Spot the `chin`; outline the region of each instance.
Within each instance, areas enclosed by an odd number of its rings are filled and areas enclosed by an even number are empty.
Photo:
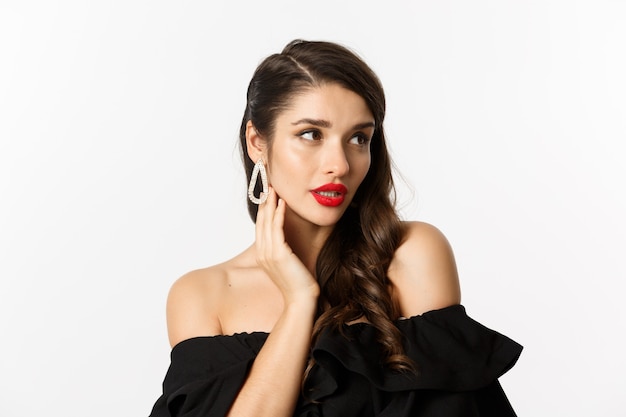
[[[318,218],[308,220],[315,224],[322,227],[332,227],[336,225],[340,220],[344,214],[345,210],[340,211],[342,212],[337,212],[332,215],[320,216]]]
[[[345,210],[338,210],[335,208],[333,213],[318,213],[318,215],[311,215],[310,211],[307,215],[302,215],[296,212],[293,212],[294,215],[301,220],[319,227],[334,227],[339,221],[344,214]]]
[[[338,223],[339,219],[335,219],[337,220],[327,221],[323,221],[315,222],[313,223],[320,227],[333,227]]]

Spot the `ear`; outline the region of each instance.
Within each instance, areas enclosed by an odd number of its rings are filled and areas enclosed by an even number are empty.
[[[253,162],[255,162],[262,158],[266,161],[266,150],[267,144],[265,139],[261,137],[254,126],[249,119],[246,125],[246,141],[247,151],[248,155]]]

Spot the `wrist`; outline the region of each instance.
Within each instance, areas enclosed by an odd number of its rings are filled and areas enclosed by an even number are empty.
[[[314,314],[317,309],[317,305],[319,290],[316,292],[314,291],[310,293],[304,292],[297,294],[295,294],[285,299],[285,311],[299,311],[305,313],[309,313]]]

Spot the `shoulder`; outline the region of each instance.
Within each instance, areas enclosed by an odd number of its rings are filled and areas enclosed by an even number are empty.
[[[221,334],[221,328],[218,315],[219,303],[224,286],[227,285],[227,271],[221,264],[212,267],[191,271],[177,279],[170,288],[167,301],[167,323],[169,340],[172,347],[183,340],[198,336],[209,336]]]
[[[421,314],[427,311],[438,309],[460,303],[460,288],[457,270],[453,252],[448,240],[440,230],[431,224],[420,222],[405,222],[405,235],[403,241],[396,251],[390,265],[388,273],[394,297],[398,301],[403,316],[407,317]]]
[[[421,261],[438,261],[447,264],[453,260],[453,255],[451,247],[446,237],[437,227],[425,222],[411,221],[413,222],[403,222],[405,233],[403,240],[394,255],[394,260],[401,263],[414,261],[418,258],[422,257]]]

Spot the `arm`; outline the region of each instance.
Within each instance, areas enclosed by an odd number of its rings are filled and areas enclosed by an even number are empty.
[[[303,296],[286,303],[283,311],[251,367],[248,377],[234,401],[227,416],[291,416],[299,394],[304,369],[308,358],[313,320],[316,308],[316,298]],[[206,271],[194,271],[185,275],[175,282],[169,293],[167,307],[167,320],[170,343],[173,347],[180,342],[195,336],[209,336],[223,334],[216,312],[211,308],[217,304],[220,292],[220,277],[213,272],[208,281]]]
[[[456,265],[451,247],[443,234],[436,228],[430,224],[419,222],[411,222],[406,224],[407,229],[405,239],[394,255],[388,274],[393,286],[393,293],[400,306],[403,317],[409,317],[422,314],[428,311],[444,308],[461,302],[460,287]]]
[[[232,406],[228,416],[234,417],[251,416],[292,416],[299,393],[303,374],[309,351],[313,319],[316,306],[314,302],[304,302],[287,305],[254,362],[249,375],[238,396]]]
[[[304,369],[308,357],[314,317],[319,293],[319,287],[315,279],[285,241],[283,229],[286,206],[283,200],[279,201],[275,192],[271,187],[267,201],[259,207],[256,223],[256,239],[255,246],[258,265],[266,272],[282,293],[285,307],[254,363],[247,379],[227,416],[233,417],[252,416],[258,417],[267,416],[277,417],[284,416],[292,416],[299,393]]]
[[[284,301],[284,307],[264,345],[255,359],[247,378],[233,402],[228,416],[270,416],[274,417],[292,416],[300,390],[304,369],[308,359],[314,316],[316,311],[319,288],[314,278],[285,242],[283,231],[285,204],[277,201],[275,193],[271,192],[267,202],[260,207],[257,223],[255,250],[258,264],[280,290]],[[192,272],[182,277],[173,285],[168,298],[167,316],[170,341],[172,346],[183,340],[200,335],[206,336],[223,334],[219,318],[219,306],[227,287],[228,279],[219,267],[206,270]]]

